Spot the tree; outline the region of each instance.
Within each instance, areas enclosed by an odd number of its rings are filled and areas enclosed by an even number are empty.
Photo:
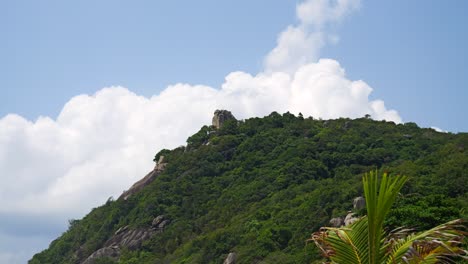
[[[386,233],[383,226],[384,220],[404,184],[407,180],[406,176],[389,177],[385,172],[378,186],[378,172],[371,172],[363,177],[363,184],[368,214],[350,226],[337,228],[326,227],[317,232],[313,233],[310,240],[315,242],[325,257],[329,259],[331,263],[350,264],[359,263],[380,264],[385,263],[389,264],[410,263],[450,263],[454,257],[467,259],[467,251],[460,248],[465,235],[463,221],[459,219],[438,226],[426,231],[415,233],[411,230],[402,228]]]

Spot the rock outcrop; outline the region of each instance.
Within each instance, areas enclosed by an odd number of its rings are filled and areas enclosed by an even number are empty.
[[[123,193],[118,199],[121,200],[121,199],[126,200],[132,195],[140,191],[146,186],[152,182],[153,182],[156,177],[162,172],[163,172],[167,164],[165,161],[164,156],[161,156],[155,166],[154,170],[149,173],[143,178],[132,185],[130,189],[124,192]]]
[[[102,248],[98,250],[91,255],[83,262],[80,264],[94,264],[98,259],[106,257],[111,259],[116,260],[119,258],[120,254],[120,250],[118,247],[114,246],[115,247],[108,247]]]
[[[342,217],[335,217],[337,218],[332,218],[329,222],[332,227],[342,227],[340,226],[344,225],[344,221]]]
[[[365,208],[366,207],[366,203],[364,198],[360,196],[361,197],[356,197],[353,201],[353,206],[354,210],[357,210],[358,211]]]
[[[218,129],[223,125],[225,121],[233,119],[236,120],[236,118],[234,117],[230,111],[224,110],[216,110],[214,113],[214,115],[212,121],[212,125]]]
[[[230,252],[224,261],[223,264],[235,264],[237,260],[237,254],[233,252],[231,252],[231,254]]]
[[[354,216],[356,215],[350,211],[349,211],[345,218],[344,222],[345,226],[348,226],[352,224],[358,220],[359,220],[359,218]]]
[[[170,220],[165,217],[167,216],[161,215],[153,219],[152,223],[152,227],[156,230],[162,232],[166,226],[170,223]]]
[[[358,218],[360,217],[356,217],[356,214],[352,211],[348,211],[347,215],[344,217],[340,217],[332,218],[329,222],[330,226],[335,227],[347,226],[350,225],[360,219]],[[366,203],[364,198],[360,196],[353,199],[353,208],[355,212],[365,208],[366,207]]]
[[[119,259],[121,250],[124,249],[135,250],[141,247],[142,243],[146,240],[150,238],[157,233],[163,232],[165,227],[171,222],[163,215],[159,215],[153,220],[151,228],[145,228],[131,229],[127,226],[119,228],[110,239],[106,241],[102,248],[99,249],[92,254],[85,260],[80,264],[94,264],[97,260],[97,259],[106,257],[115,260]]]

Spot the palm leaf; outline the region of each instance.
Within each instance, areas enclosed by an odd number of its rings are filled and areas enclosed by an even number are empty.
[[[405,263],[410,264],[453,263],[453,256],[467,260],[467,251],[461,248],[461,244],[466,234],[463,220],[454,220],[423,232],[415,233],[411,230],[400,228],[386,235],[383,228],[383,222],[403,185],[408,179],[404,176],[398,176],[390,178],[384,173],[379,184],[377,171],[364,175],[363,182],[368,216],[363,217],[350,226],[337,228],[326,227],[312,234],[310,241],[314,241],[326,258],[330,259],[331,263],[348,264],[400,264]]]
[[[367,250],[367,236],[368,224],[367,217],[363,217],[348,227],[335,228],[327,227],[323,228],[320,231],[313,234],[311,239],[321,250],[324,256],[331,259],[333,263],[341,263],[360,264],[367,263],[368,259]]]
[[[390,179],[385,172],[381,180],[379,189],[378,176],[377,171],[371,172],[363,177],[363,182],[369,225],[368,238],[369,264],[380,264],[380,261],[385,254],[386,247],[382,245],[383,224],[385,217],[388,213],[402,187],[407,180],[407,176],[397,176]]]
[[[467,252],[460,247],[461,242],[466,234],[462,219],[458,219],[440,225],[429,230],[414,234],[410,234],[403,238],[392,239],[392,234],[390,234],[387,243],[392,243],[391,250],[387,255],[385,263],[389,264],[396,263],[450,263],[448,256],[452,256],[456,255],[466,259]]]

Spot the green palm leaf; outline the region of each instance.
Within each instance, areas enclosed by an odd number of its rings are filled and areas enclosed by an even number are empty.
[[[454,256],[467,259],[468,252],[462,249],[461,244],[466,234],[463,220],[455,220],[438,226],[426,231],[415,233],[407,229],[400,229],[385,235],[383,226],[384,220],[404,184],[408,178],[404,176],[389,177],[385,172],[379,184],[377,171],[364,175],[363,184],[368,215],[361,218],[353,224],[347,227],[334,228],[326,227],[312,234],[311,240],[317,245],[322,252],[324,257],[330,259],[331,263],[348,264],[395,264],[406,263],[411,264],[422,263],[426,264],[435,263],[451,263]]]
[[[380,261],[385,253],[385,247],[382,247],[382,239],[383,223],[385,218],[404,184],[407,180],[407,177],[401,176],[390,178],[384,173],[381,180],[379,188],[377,171],[364,175],[363,184],[366,202],[366,204],[369,222],[368,226],[369,230],[368,235],[368,244],[369,264],[380,264]]]

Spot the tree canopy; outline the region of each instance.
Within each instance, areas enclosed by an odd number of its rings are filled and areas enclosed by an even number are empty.
[[[451,220],[466,217],[468,201],[467,189],[468,175],[468,134],[439,133],[432,129],[420,128],[415,123],[397,124],[364,118],[354,119],[320,120],[295,116],[289,113],[281,114],[275,112],[263,118],[254,118],[232,123],[217,130],[207,126],[188,139],[186,146],[159,152],[154,157],[165,156],[166,168],[151,184],[127,200],[112,200],[93,210],[82,219],[73,221],[67,232],[51,243],[48,249],[35,255],[29,263],[78,263],[98,249],[120,228],[126,226],[133,228],[150,226],[154,216],[164,214],[172,220],[164,231],[148,240],[137,250],[123,252],[119,263],[221,263],[229,252],[237,252],[239,263],[321,263],[323,259],[318,249],[312,244],[305,243],[311,233],[328,224],[331,218],[344,215],[352,206],[352,199],[365,193],[360,181],[364,173],[375,169],[408,176],[408,182],[402,187],[400,195],[382,223],[389,228],[405,226],[421,230],[426,230]]]

